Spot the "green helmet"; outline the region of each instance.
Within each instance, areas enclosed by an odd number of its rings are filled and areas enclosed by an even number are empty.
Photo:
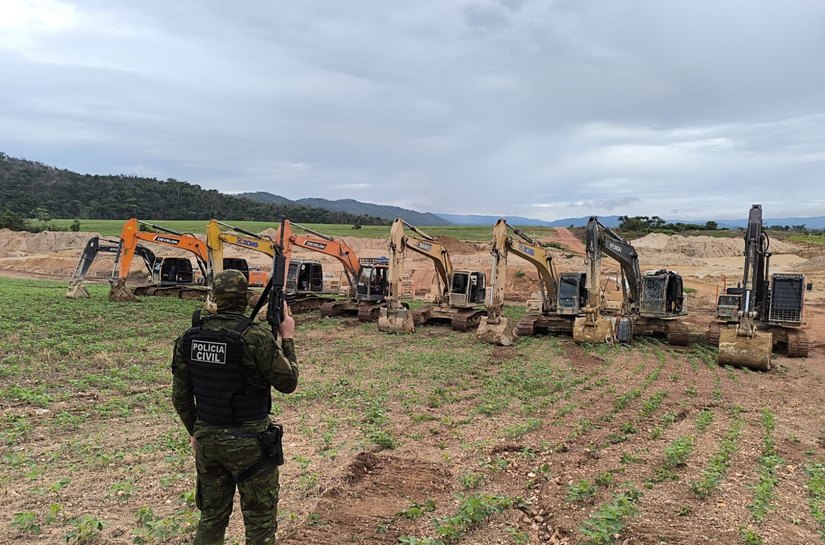
[[[239,312],[243,312],[247,305],[247,297],[248,281],[241,271],[231,269],[227,269],[215,275],[212,288],[212,298],[216,305],[219,312],[231,309]]]

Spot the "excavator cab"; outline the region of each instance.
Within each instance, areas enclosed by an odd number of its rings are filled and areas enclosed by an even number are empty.
[[[716,318],[720,321],[730,323],[735,323],[738,319],[738,313],[740,309],[743,292],[742,288],[731,287],[726,289],[725,292],[718,296],[716,308]]]
[[[588,293],[586,279],[586,273],[582,272],[569,272],[560,274],[558,286],[558,305],[557,314],[577,316],[581,314],[583,309],[587,304]]]
[[[249,267],[246,259],[240,258],[223,258],[223,270],[232,269],[237,270],[241,272],[249,282],[250,278],[249,271]]]
[[[317,261],[305,260],[291,260],[289,266],[286,283],[286,293],[291,294],[298,294],[317,293],[323,291],[323,273],[321,263]]]
[[[663,269],[655,272],[647,273],[642,279],[640,302],[640,317],[665,318],[687,314],[684,308],[683,279],[678,273]]]
[[[194,283],[194,271],[191,262],[188,258],[172,257],[158,257],[153,266],[153,284],[161,286],[174,286]]]
[[[452,277],[452,285],[449,296],[449,304],[455,307],[464,308],[484,303],[486,291],[486,278],[484,273],[475,271],[455,271]]]
[[[361,267],[359,276],[356,280],[356,302],[378,302],[383,301],[387,294],[388,290],[388,260],[385,258],[361,258],[359,260]]]

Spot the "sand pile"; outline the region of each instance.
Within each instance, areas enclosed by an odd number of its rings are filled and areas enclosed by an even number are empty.
[[[793,270],[801,272],[820,272],[825,270],[825,255],[820,256],[816,256],[796,265],[792,266]]]
[[[744,247],[744,242],[741,237],[725,238],[706,236],[695,236],[687,237],[679,235],[667,235],[659,233],[652,233],[631,242],[641,255],[651,255],[650,250],[679,254],[684,256],[701,258],[734,257],[743,255]],[[793,245],[782,241],[772,240],[770,248],[774,254],[795,253],[797,249]]]
[[[25,232],[17,232],[2,228],[0,232],[0,251],[10,255],[14,252],[21,255],[54,253],[66,250],[81,250],[92,236],[100,236],[96,233],[82,232],[62,232],[46,231],[34,234]]]

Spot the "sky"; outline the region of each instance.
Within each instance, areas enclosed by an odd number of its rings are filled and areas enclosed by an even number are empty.
[[[348,198],[433,212],[524,216],[546,220],[591,215],[649,215],[688,220],[744,218],[752,203],[762,203],[766,217],[825,215],[825,3],[820,0],[493,0],[339,1],[109,0],[0,0],[0,152],[83,173],[135,175],[183,180],[226,192],[266,191],[288,197]]]

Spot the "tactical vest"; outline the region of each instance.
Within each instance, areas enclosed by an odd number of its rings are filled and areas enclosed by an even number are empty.
[[[208,319],[199,321],[183,335],[183,349],[186,357],[195,398],[198,419],[209,425],[222,426],[238,426],[245,422],[263,419],[271,409],[270,390],[268,386],[252,389],[247,381],[246,371],[242,363],[243,355],[243,334],[252,324],[251,320],[245,317],[240,319],[237,325],[229,331],[217,331],[203,329],[203,325]]]

